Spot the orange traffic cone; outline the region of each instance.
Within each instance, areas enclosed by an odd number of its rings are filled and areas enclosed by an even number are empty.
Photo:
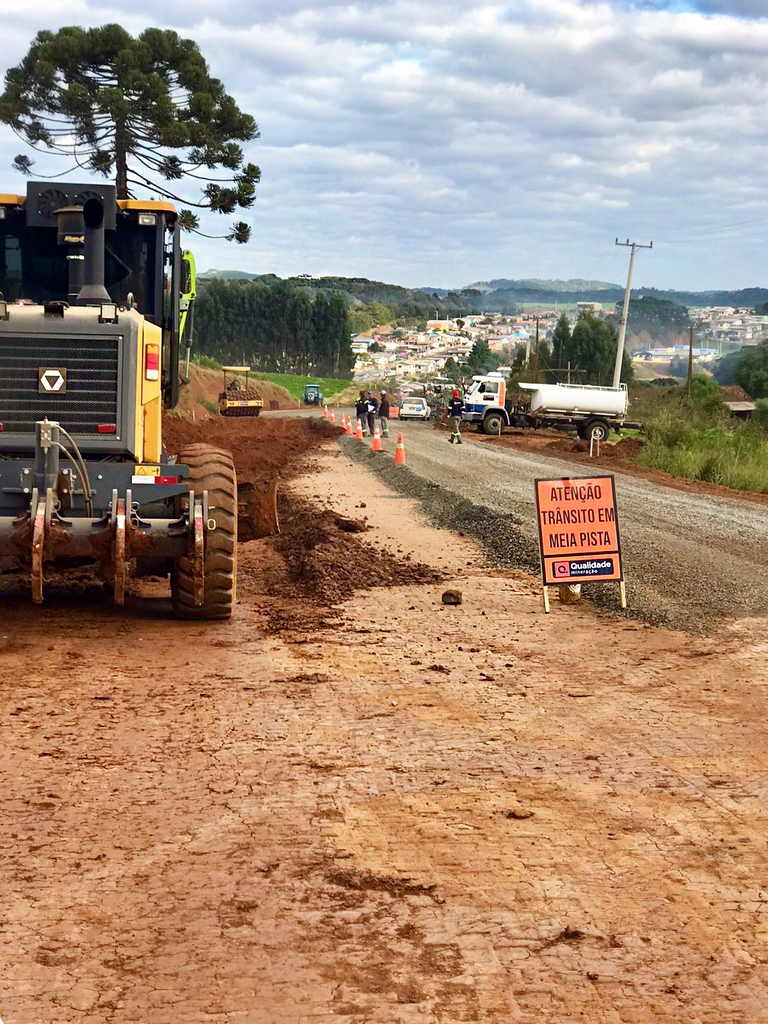
[[[341,429],[345,430],[346,428],[346,420],[345,415],[342,411],[340,422]]]
[[[362,425],[360,417],[358,417],[356,423],[355,438],[359,440],[363,439]]]
[[[402,432],[398,433],[394,462],[395,465],[405,465],[406,463],[405,453]]]
[[[350,415],[346,420],[346,436],[353,436],[352,424]]]
[[[323,417],[328,420],[328,410],[327,405],[324,406]]]
[[[330,423],[334,424],[335,423],[335,419],[334,410],[332,409],[330,410],[329,419]]]
[[[375,452],[382,451],[382,447],[381,440],[379,424],[377,422],[375,425],[371,450]]]

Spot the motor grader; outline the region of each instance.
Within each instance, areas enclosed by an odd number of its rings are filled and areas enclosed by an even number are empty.
[[[185,619],[223,619],[232,614],[236,584],[237,487],[231,454],[205,444],[191,445],[174,458],[167,455],[162,442],[162,411],[178,404],[180,346],[188,343],[194,307],[194,259],[180,247],[178,217],[170,202],[116,199],[114,185],[29,183],[26,196],[0,195],[0,559],[29,571],[33,601],[42,602],[47,571],[97,563],[118,604],[123,604],[129,574],[169,576],[174,611]]]

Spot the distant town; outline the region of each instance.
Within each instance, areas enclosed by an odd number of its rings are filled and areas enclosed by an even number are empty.
[[[372,377],[415,381],[441,377],[448,367],[465,364],[477,340],[486,342],[490,350],[501,357],[500,372],[510,374],[514,360],[527,366],[537,340],[550,343],[563,309],[543,309],[539,311],[513,314],[493,313],[468,315],[462,318],[427,320],[422,329],[384,326],[353,336],[352,349],[356,359],[352,375],[355,380],[368,380]],[[753,307],[714,306],[688,309],[695,339],[693,354],[699,368],[705,369],[723,355],[747,346],[756,346],[768,341],[768,316],[758,314]],[[687,333],[670,334],[665,345],[653,340],[643,332],[633,333],[631,321],[625,342],[638,378],[661,377],[670,374],[670,366],[675,358],[688,355],[689,343]],[[571,328],[575,325],[581,312],[585,311],[619,325],[620,311],[596,301],[575,302],[566,312]]]

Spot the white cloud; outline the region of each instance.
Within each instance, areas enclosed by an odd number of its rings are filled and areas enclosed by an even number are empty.
[[[15,64],[38,28],[117,21],[133,32],[153,23],[196,38],[216,75],[261,124],[262,140],[248,147],[248,156],[263,167],[263,182],[249,219],[254,229],[253,243],[245,248],[199,239],[200,263],[287,274],[305,269],[383,277],[412,284],[455,285],[495,276],[578,276],[586,273],[615,235],[632,231],[656,239],[684,237],[678,225],[696,224],[701,232],[768,215],[763,179],[768,153],[764,114],[768,106],[768,17],[756,17],[752,0],[689,0],[690,10],[674,12],[661,0],[520,0],[511,5],[490,0],[269,0],[221,0],[215,8],[206,0],[75,0],[64,9],[48,0],[26,7],[0,0],[4,21],[0,62]],[[660,245],[644,263],[644,283],[693,287],[754,283],[754,254],[734,231],[715,247],[691,242],[684,259]],[[0,132],[7,160],[22,147],[6,129]],[[23,182],[7,170],[4,188],[23,188]],[[42,173],[63,169],[42,157],[37,166]]]

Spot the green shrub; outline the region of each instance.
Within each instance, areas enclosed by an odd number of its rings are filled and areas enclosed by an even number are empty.
[[[637,460],[639,464],[662,470],[681,478],[699,480],[736,489],[760,492],[768,488],[768,438],[757,424],[743,423],[705,416],[702,412],[690,409],[686,403],[679,401],[647,422],[647,443]]]
[[[200,398],[200,403],[207,411],[215,415],[219,415],[220,411],[219,404],[215,401],[204,398]]]
[[[752,420],[759,425],[764,430],[768,430],[768,399],[764,398],[755,400],[755,412]]]
[[[205,369],[217,370],[221,370],[222,366],[218,361],[211,357],[206,355],[195,355],[192,360],[195,365]]]
[[[718,386],[714,379],[704,374],[696,373],[691,377],[690,401],[698,410],[715,413],[722,409],[723,402],[718,390]]]

